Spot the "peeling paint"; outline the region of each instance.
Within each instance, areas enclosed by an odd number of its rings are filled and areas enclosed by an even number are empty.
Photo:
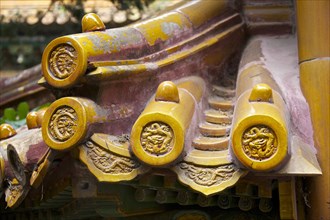
[[[150,20],[146,22],[142,22],[133,26],[135,28],[141,32],[150,46],[152,46],[162,41],[167,41],[173,38],[176,35],[173,33],[181,33],[192,28],[189,20],[181,14],[176,12],[176,13],[172,12],[161,16],[156,19]]]
[[[174,34],[175,32],[176,31],[181,29],[181,27],[177,24],[173,22],[165,22],[161,24],[161,28],[162,30],[165,34],[170,36]]]

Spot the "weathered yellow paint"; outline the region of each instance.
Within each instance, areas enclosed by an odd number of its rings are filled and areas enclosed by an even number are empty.
[[[330,57],[330,13],[329,14],[330,6],[330,1],[325,0],[315,1],[303,1],[297,0],[296,2],[297,30],[298,45],[299,57],[299,61],[301,62],[312,59],[324,57]]]
[[[223,14],[226,10],[230,10],[229,8],[228,1],[226,0],[207,0],[201,1],[203,0],[200,0],[196,1],[191,1],[190,3],[183,6],[177,9],[177,11],[179,11],[189,18],[189,19],[192,23],[194,27],[194,28],[198,28],[200,26],[204,24],[208,21],[214,18]]]
[[[258,100],[266,96],[261,92],[265,90],[258,90],[259,84],[252,89],[245,92],[239,97],[236,103],[231,137],[232,143],[232,148],[238,160],[247,168],[258,171],[269,171],[277,168],[283,164],[289,153],[288,150],[288,128],[286,116],[286,109],[284,101],[278,92],[272,90],[272,97],[273,103],[260,101],[248,101],[254,89],[259,91],[254,93],[260,94],[260,98],[254,97]],[[243,145],[243,141],[245,137],[245,133],[248,129],[259,126],[263,126],[272,130],[275,134],[274,141],[274,145],[278,149],[268,158],[251,158],[244,150]],[[270,140],[262,136],[257,144],[263,144],[260,142]],[[269,91],[265,92],[269,95]]]
[[[139,23],[132,26],[141,32],[148,43],[151,46],[155,44],[157,40],[166,41],[170,39],[175,37],[178,33],[187,31],[192,28],[190,22],[183,14],[176,12],[171,12],[166,14],[165,14],[154,19],[148,20],[149,21]]]
[[[87,15],[83,21],[83,30],[93,30],[92,32],[70,35],[58,38],[52,41],[45,49],[42,60],[42,69],[44,77],[48,84],[56,88],[68,88],[82,81],[87,69],[87,65],[94,67],[109,66],[116,66],[116,68],[109,67],[106,71],[114,71],[113,75],[124,73],[140,72],[150,67],[144,68],[142,63],[146,63],[152,60],[159,60],[153,63],[152,69],[156,66],[161,67],[178,61],[177,58],[181,59],[208,47],[216,43],[222,38],[230,34],[235,30],[240,29],[242,32],[239,15],[231,11],[227,17],[216,23],[212,23],[211,27],[206,27],[198,33],[193,35],[194,30],[192,23],[196,27],[216,17],[228,9],[227,2],[221,1],[198,1],[190,3],[176,11],[169,12],[159,17],[138,23],[127,27],[103,31],[96,15]],[[144,47],[148,48],[158,42],[163,42],[157,52],[152,49],[139,57],[138,56],[128,60],[123,60],[120,54],[116,61],[112,61],[106,55],[112,56],[117,55],[119,51],[125,53],[125,49],[132,47]],[[204,42],[200,43],[187,51],[182,52],[180,49],[198,38],[203,37],[212,30],[220,31],[224,27],[228,27],[230,24],[230,28],[222,33],[218,34]],[[202,15],[194,12],[196,8],[204,8],[206,13]],[[162,59],[166,54],[175,54],[169,58]],[[99,70],[90,74],[93,78]],[[57,69],[58,73],[54,72],[53,68]],[[242,33],[235,33],[241,37]],[[104,74],[109,77],[112,74]],[[179,50],[181,54],[176,54]]]
[[[155,97],[152,98],[133,126],[131,134],[131,144],[133,152],[141,161],[152,166],[164,166],[170,164],[179,158],[182,154],[184,150],[184,141],[195,110],[195,99],[202,96],[205,88],[204,82],[201,78],[193,77],[186,78],[187,83],[191,83],[196,86],[189,86],[185,83],[181,83],[184,88],[180,88],[178,83],[178,87],[179,103],[171,100],[165,101],[157,101],[157,92]],[[168,126],[164,132],[170,132],[171,141],[165,146],[165,153],[160,153],[156,151],[159,149],[154,149],[155,152],[150,152],[144,149],[142,138],[146,134],[146,130],[149,126],[154,127]],[[156,133],[156,132],[147,137],[149,141],[158,142],[158,138],[164,134],[160,133]],[[159,85],[157,91],[165,91],[162,87],[167,86],[169,82],[166,82]],[[190,93],[189,89],[195,88],[199,88],[193,93]],[[157,143],[158,147],[163,147],[164,141]],[[172,86],[175,84],[171,84],[171,90],[175,90]],[[197,94],[196,91],[200,91],[201,94]],[[193,97],[195,93],[197,97]]]
[[[104,31],[106,28],[104,24],[100,18],[99,16],[94,13],[88,13],[90,14],[86,14],[82,19],[82,32],[100,31]]]
[[[52,162],[53,157],[52,157],[55,152],[56,151],[52,151],[49,147],[48,149],[41,159],[38,161],[38,165],[37,169],[34,169],[31,175],[30,180],[30,186],[32,186],[34,188],[38,188],[44,179],[44,178],[49,170],[50,166],[51,166]],[[50,158],[51,156],[52,158]]]
[[[42,134],[44,142],[51,148],[55,150],[69,150],[83,141],[86,137],[87,132],[89,128],[93,123],[102,122],[106,121],[106,113],[98,106],[94,102],[90,100],[85,98],[65,97],[57,100],[51,104],[45,113],[42,124]]]
[[[212,37],[204,41],[199,44],[195,45],[187,50],[184,50],[176,53],[170,56],[169,57],[159,61],[156,63],[160,66],[164,66],[169,64],[167,63],[174,63],[174,61],[179,61],[198,52],[210,47],[213,45],[226,37],[228,37],[231,35],[243,35],[243,22],[239,24],[235,25],[227,30]]]
[[[183,50],[173,54],[171,54],[165,58],[152,62],[137,64],[128,65],[112,66],[100,66],[103,65],[99,63],[95,66],[99,66],[97,69],[86,75],[86,80],[90,79],[97,80],[102,80],[110,78],[115,76],[119,76],[123,74],[137,74],[144,73],[147,71],[157,70],[158,69],[180,61],[201,51],[208,48],[212,47],[214,44],[227,38],[236,37],[241,40],[239,43],[243,42],[244,33],[243,28],[243,23],[240,23],[219,34],[216,35],[186,50]],[[238,47],[236,43],[237,48],[236,48],[234,44],[232,48],[225,44],[223,51],[227,51],[227,53],[220,54],[218,57],[219,61],[217,62],[223,61],[223,59],[231,55]],[[106,64],[107,62],[103,63]]]
[[[13,136],[17,134],[16,130],[9,124],[8,124],[5,123],[0,125],[0,140],[6,139]]]

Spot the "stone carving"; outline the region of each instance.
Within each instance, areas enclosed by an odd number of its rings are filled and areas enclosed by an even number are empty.
[[[264,160],[269,158],[276,153],[277,149],[277,143],[276,136],[274,132],[271,128],[268,127],[263,125],[258,125],[260,126],[255,126],[250,128],[245,131],[243,135],[242,140],[243,149],[246,155],[251,158],[257,160]]]
[[[67,140],[71,137],[73,136],[77,129],[77,121],[78,119],[77,114],[74,109],[68,106],[61,106],[61,107],[56,110],[56,111],[51,117],[49,125],[49,131],[53,139],[57,140],[58,141],[63,142]]]
[[[129,158],[123,157],[118,155],[112,154],[99,146],[90,141],[89,140],[86,144],[87,150],[87,156],[92,162],[95,166],[97,168],[103,172],[106,173],[116,174],[129,173],[140,166],[140,164]]]
[[[50,68],[52,73],[55,77],[60,79],[64,79],[71,75],[73,73],[77,66],[77,53],[75,49],[75,48],[68,44],[62,44],[57,47],[51,52],[49,60]]]
[[[143,149],[149,154],[158,156],[159,155],[163,155],[168,153],[172,151],[173,146],[172,141],[173,143],[173,138],[174,136],[172,128],[168,125],[162,122],[153,122],[148,124],[144,127],[144,128],[141,134],[141,139],[140,139]]]
[[[185,170],[184,174],[189,178],[195,182],[196,184],[206,186],[210,186],[218,184],[231,178],[236,171],[238,170],[233,164],[229,164],[216,167],[199,167],[195,165],[183,162],[179,165],[180,169]]]

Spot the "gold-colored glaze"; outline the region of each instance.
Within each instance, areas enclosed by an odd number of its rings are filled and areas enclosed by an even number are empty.
[[[82,19],[82,32],[103,31],[106,29],[106,28],[104,24],[98,15],[94,13],[89,13],[85,15],[84,16]]]
[[[289,153],[288,150],[288,132],[286,116],[285,104],[280,94],[275,91],[272,91],[273,97],[273,103],[249,101],[252,92],[260,86],[256,85],[252,90],[247,91],[240,96],[237,101],[235,110],[231,136],[233,152],[239,161],[247,168],[258,171],[268,171],[273,170],[283,164]],[[263,89],[258,91],[265,91],[267,95],[259,94],[259,95],[269,101],[269,91]]]
[[[157,101],[168,101],[175,102],[179,103],[179,95],[177,86],[172,82],[170,81],[164,81],[166,82],[162,82],[158,87],[156,92],[155,99]]]
[[[86,164],[90,172],[100,181],[112,182],[125,181],[131,180],[141,173],[145,173],[148,169],[132,158],[129,151],[129,144],[128,140],[123,140],[117,137],[109,135],[103,134],[95,134],[91,137],[91,141],[87,141],[84,145],[79,146],[79,158],[82,162]]]
[[[193,149],[195,150],[190,151],[188,155],[184,157],[184,161],[190,163],[203,166],[215,166],[228,164],[232,163],[232,162],[229,156],[229,150],[217,151],[208,151]]]
[[[230,129],[230,125],[222,125],[210,123],[205,122],[205,123],[199,125],[199,129],[200,133],[204,135],[205,136],[217,137],[221,136],[225,136],[228,134],[229,134]]]
[[[249,25],[256,25],[259,23],[267,24],[267,22],[269,26],[271,22],[275,22],[280,23],[287,24],[291,22],[293,10],[287,5],[279,3],[276,5],[275,1],[270,5],[247,5],[243,6],[244,14],[249,23]]]
[[[297,33],[300,68],[300,83],[302,91],[308,103],[310,111],[313,128],[315,146],[318,151],[317,156],[324,175],[315,177],[309,179],[308,184],[308,190],[310,193],[309,201],[312,208],[306,210],[307,214],[305,219],[325,219],[330,217],[329,209],[330,193],[330,163],[329,159],[330,151],[330,140],[329,136],[330,130],[330,90],[329,88],[330,82],[330,15],[329,11],[330,5],[329,1],[297,1],[296,2]]]
[[[56,47],[51,53],[49,59],[49,66],[50,70],[53,74],[54,77],[60,80],[68,78],[75,70],[79,64],[77,61],[77,52],[74,47],[68,44],[61,44]]]
[[[59,159],[61,154],[61,151],[55,151],[49,148],[48,148],[44,155],[40,158],[31,175],[30,180],[30,186],[32,186],[34,188],[38,188],[41,184],[43,182],[44,178],[48,172],[51,167],[52,163],[53,162],[55,158]]]
[[[205,120],[210,123],[222,124],[230,124],[232,121],[232,117],[231,113],[227,112],[223,112],[218,110],[210,109],[205,111]]]
[[[82,76],[85,72],[87,68],[87,56],[85,50],[81,45],[75,38],[71,37],[61,37],[54,40],[48,44],[44,51],[42,58],[42,69],[43,75],[48,83],[52,86],[56,88],[66,88],[70,86],[79,82]]]
[[[236,167],[236,165],[231,163],[222,165],[214,166],[207,166],[202,165],[202,166],[191,163],[181,162],[171,169],[177,173],[179,181],[197,191],[207,196],[220,192],[229,187],[235,184],[239,179],[241,177],[246,174],[246,171],[243,171]]]
[[[157,101],[156,98],[152,98],[133,126],[131,134],[131,144],[133,153],[144,163],[154,166],[165,166],[175,161],[183,153],[185,136],[195,110],[195,99],[192,93],[186,89],[182,89],[178,87],[179,103],[175,102],[171,102]],[[189,77],[186,81],[196,85],[197,91],[204,92],[204,82],[201,78],[193,77]],[[198,97],[202,97],[202,94],[198,94]],[[157,92],[162,90],[157,89]]]
[[[37,111],[29,112],[27,116],[26,117],[26,121],[28,128],[28,129],[39,128],[43,125],[42,124],[43,117],[47,109],[48,108],[43,108]]]
[[[218,98],[213,97],[208,99],[208,104],[209,102],[210,107],[215,108],[213,109],[229,110],[233,109],[234,105],[234,103],[232,101],[228,100],[226,100]]]
[[[242,70],[239,74],[237,82],[236,95],[236,97],[238,97],[246,91],[249,90],[258,84],[265,84],[269,86],[273,91],[277,91],[278,93],[282,93],[281,92],[278,86],[272,77],[270,72],[266,69],[260,63],[256,63]]]
[[[37,112],[35,111],[31,112],[29,112],[26,117],[26,122],[28,129],[38,128],[37,117]]]
[[[159,156],[164,155],[172,151],[173,147],[173,143],[174,137],[173,131],[170,126],[165,123],[161,122],[151,122],[144,127],[142,132],[141,135],[140,141],[144,151],[152,155]]]
[[[42,124],[42,132],[43,138],[46,144],[51,148],[55,150],[68,150],[77,145],[84,140],[90,125],[94,123],[99,122],[105,121],[106,115],[104,111],[92,101],[88,99],[82,98],[69,97],[65,97],[57,100],[51,104],[45,113]]]
[[[135,155],[142,161],[150,165],[159,166],[168,164],[174,161],[182,152],[184,148],[184,141],[185,131],[188,127],[188,124],[193,114],[194,106],[194,101],[191,96],[187,92],[182,90],[183,91],[179,91],[180,103],[166,102],[157,102],[153,100],[149,103],[138,119],[132,127],[131,140],[132,149]],[[147,125],[154,122],[168,124],[173,132],[173,141],[171,141],[171,146],[167,147],[172,149],[166,155],[159,157],[156,153],[152,154],[146,152],[143,147],[141,141],[141,137],[146,134],[142,134]],[[150,136],[151,142],[158,142],[158,138],[157,134]],[[163,142],[158,144],[159,145],[165,144]]]
[[[61,107],[56,109],[56,110],[52,115],[49,122],[49,126],[48,130],[52,138],[56,141],[63,142],[69,139],[76,133],[78,129],[77,124],[78,119],[76,111],[72,108],[68,106],[61,106]]]
[[[240,39],[238,40],[240,43],[244,35],[243,28],[243,23],[241,23],[231,27],[227,30],[203,41],[186,50],[176,51],[194,39],[189,39],[180,45],[179,46],[175,46],[171,49],[168,49],[168,56],[164,58],[148,64],[144,63],[138,63],[139,60],[132,60],[129,65],[125,65],[128,61],[120,61],[121,65],[117,66],[110,62],[95,63],[97,69],[89,73],[86,77],[87,80],[91,79],[92,80],[99,81],[110,78],[113,76],[118,75],[130,73],[138,74],[145,73],[149,69],[158,69],[167,66],[191,56],[204,49],[208,48],[217,43],[228,38],[234,37]],[[223,50],[224,54],[217,54],[217,56],[222,55],[222,57],[218,57],[217,61],[222,60],[232,53],[235,45],[225,44]],[[145,57],[145,59],[149,59],[152,57]],[[105,66],[109,65],[110,67]]]
[[[9,124],[8,124],[5,123],[0,125],[0,140],[6,139],[13,136],[17,134],[16,130]]]
[[[48,108],[49,107],[44,107],[46,108],[43,108],[37,111],[37,123],[38,127],[41,127],[42,125],[43,119],[46,112]]]
[[[313,59],[330,57],[330,29],[329,31],[330,23],[330,2],[326,0],[318,1],[302,1],[296,0],[297,31],[298,45],[299,57],[299,61],[302,62]]]
[[[30,180],[30,185],[34,188],[38,188],[42,182],[51,164],[51,162],[49,160],[45,159],[38,167],[37,169],[32,172]]]
[[[249,128],[243,133],[242,142],[242,146],[244,151],[246,155],[252,159],[262,161],[262,160],[266,160],[270,158],[277,152],[278,148],[277,142],[277,138],[272,129],[268,127],[263,125],[258,125],[260,126],[254,126]]]
[[[272,99],[273,99],[272,95],[272,91],[271,87],[266,84],[262,83],[258,83],[260,84],[255,85],[252,90],[250,95],[249,100],[251,102],[255,101],[256,102],[268,102],[272,103]]]
[[[229,137],[225,136],[226,137],[207,137],[201,136],[194,139],[192,144],[194,147],[196,149],[210,151],[220,151],[228,149],[229,141]]]
[[[177,86],[190,92],[197,102],[200,102],[205,92],[205,89],[203,80],[200,79],[202,78],[192,76],[190,77],[186,77],[182,79],[177,82]]]
[[[243,41],[244,32],[242,23],[239,14],[233,12],[226,1],[222,2],[208,1],[195,1],[186,5],[178,10],[174,10],[156,18],[140,22],[124,28],[116,29],[109,31],[98,31],[64,36],[53,40],[45,49],[42,60],[42,69],[44,77],[47,83],[54,87],[63,89],[71,87],[83,81],[87,70],[87,64],[97,68],[87,74],[86,77],[98,81],[113,75],[144,73],[149,70],[153,70],[170,65],[207,48],[223,40],[227,43],[220,48],[222,48],[223,53],[210,56],[219,64],[232,53],[237,50],[239,46]],[[120,59],[116,60],[108,60],[104,54],[115,54],[124,47],[126,48],[132,45],[144,46],[147,41],[150,47],[161,42],[168,45],[163,51],[169,55],[164,57],[157,55],[159,51],[152,53],[148,52],[143,56],[127,60]],[[221,20],[210,26],[205,27],[203,31],[191,36],[194,29],[220,15],[228,9],[228,14],[226,18]],[[205,10],[203,16],[195,12],[196,8]],[[230,36],[235,39],[235,43],[228,44],[227,40]],[[207,36],[209,32],[217,31],[212,37]],[[204,38],[203,41],[194,42],[199,38]],[[91,19],[91,23],[96,23],[95,19]],[[40,83],[45,82],[41,79]]]
[[[291,220],[295,220],[297,219],[296,212],[296,205],[295,186],[295,182],[294,178],[292,178],[288,180],[281,180],[278,182],[279,196],[279,201],[280,205],[279,209],[280,213],[280,218],[283,219]]]
[[[330,140],[329,136],[330,132],[330,91],[329,87],[330,83],[330,58],[322,60],[323,59],[308,61],[304,62],[300,64],[300,79],[302,91],[309,105],[313,127],[314,133],[314,142],[318,151],[317,155],[323,174],[322,176],[313,177],[310,181],[310,187],[311,193],[310,200],[312,207],[320,207],[317,209],[308,209],[308,215],[310,219],[317,219],[326,218],[329,214],[330,188],[330,164],[329,160],[330,150]]]
[[[196,28],[197,28],[213,18],[219,16],[225,12],[226,10],[230,10],[229,8],[228,1],[224,0],[220,0],[216,1],[211,0],[203,1],[199,0],[197,1],[193,1],[188,4],[181,7],[176,10],[180,12],[189,18],[189,19],[192,23],[195,29]],[[201,11],[203,14],[203,16],[201,16]]]

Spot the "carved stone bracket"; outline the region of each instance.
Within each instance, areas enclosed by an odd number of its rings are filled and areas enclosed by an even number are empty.
[[[172,169],[178,174],[178,178],[183,184],[188,185],[193,189],[205,195],[209,195],[217,193],[222,191],[228,187],[232,186],[238,181],[240,177],[246,174],[246,171],[241,170],[232,163],[228,164],[221,165],[215,166],[209,166],[207,167],[185,162],[181,162]]]
[[[131,157],[128,150],[128,140],[123,138],[102,134],[94,134],[89,141],[79,147],[79,157],[82,162],[86,164],[89,170],[99,181],[114,182],[132,180],[138,175],[147,171],[149,169],[144,167],[138,162]]]

